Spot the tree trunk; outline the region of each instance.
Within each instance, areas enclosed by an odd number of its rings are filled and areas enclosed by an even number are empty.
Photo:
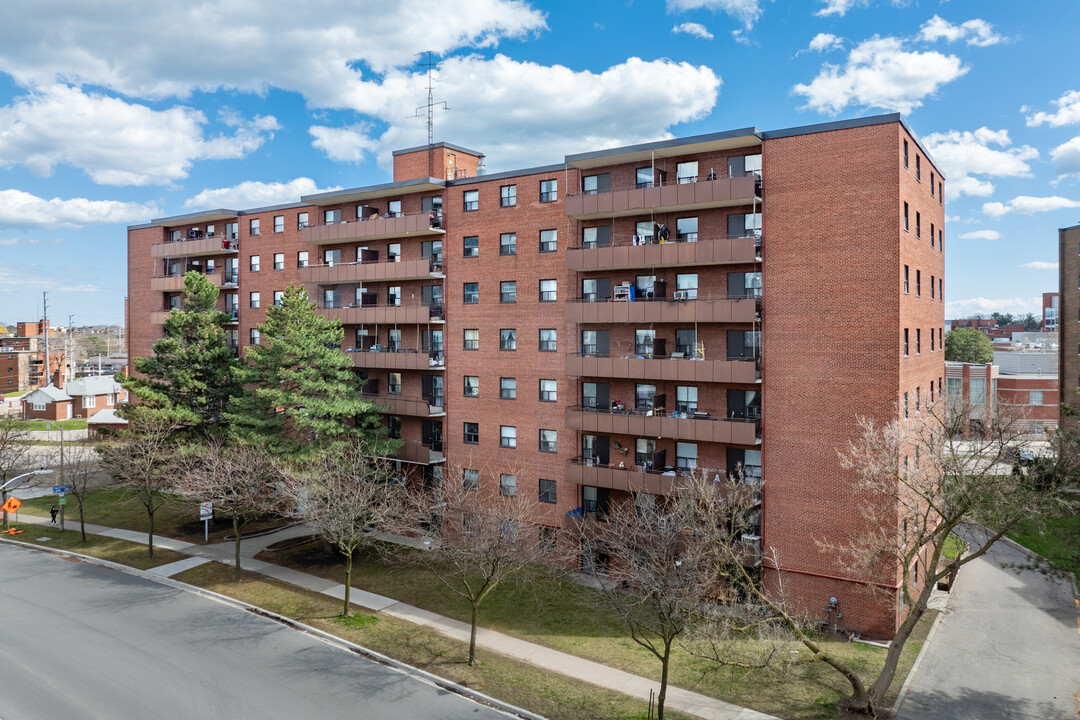
[[[885,663],[883,668],[869,690],[871,701],[875,706],[881,702],[891,684],[896,672],[897,666],[905,644],[919,621],[925,613],[927,598],[921,596],[913,606],[890,644]],[[927,578],[926,587],[932,586]],[[924,594],[929,595],[924,588]]]
[[[149,557],[153,559],[153,553],[154,547],[153,543],[154,523],[154,511],[152,507],[148,506],[149,529],[148,534],[148,549]]]
[[[660,688],[657,698],[657,720],[663,720],[664,716],[664,707],[668,682],[671,645],[671,640],[666,638],[665,643],[664,655],[661,660],[662,664],[662,668]]]
[[[346,553],[344,604],[342,613],[342,617],[347,617],[351,616],[350,599],[353,553],[351,550]]]
[[[9,515],[5,509],[3,512],[3,520],[4,528],[6,531],[9,527]],[[0,499],[0,505],[6,504],[8,497],[7,491],[5,488],[0,494],[2,494],[2,499]],[[6,482],[6,477],[5,477],[2,482]]]
[[[470,666],[477,665],[475,647],[476,649],[476,641],[478,617],[478,604],[473,601],[471,613],[471,627],[468,662]]]
[[[82,542],[86,544],[87,540],[85,526],[84,511],[83,502],[80,497],[78,501],[79,507],[79,516]]]
[[[241,543],[240,524],[237,516],[233,515],[233,520],[235,555],[235,564],[234,581],[239,584],[241,577],[241,553],[240,555]]]

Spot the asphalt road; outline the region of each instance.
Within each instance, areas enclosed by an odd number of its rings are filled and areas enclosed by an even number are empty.
[[[505,720],[508,715],[249,612],[200,595],[88,563],[72,561],[37,551],[0,544],[0,717],[5,720],[64,719],[142,720],[158,717],[172,720],[218,718],[263,720],[405,718],[410,720],[445,719]]]
[[[1025,563],[1025,555],[999,541],[988,554],[961,568],[948,608],[918,668],[898,716],[904,720],[1078,720],[1077,705],[1072,695],[1080,690],[1080,615],[1071,586],[1028,570],[1020,574],[1000,566],[1004,563]]]

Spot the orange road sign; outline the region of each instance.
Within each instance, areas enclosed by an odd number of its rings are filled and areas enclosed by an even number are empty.
[[[1,506],[3,510],[7,512],[12,513],[16,512],[22,503],[19,499],[15,497],[11,497]]]
[[[2,531],[2,534],[7,534],[13,536],[17,534],[23,533],[24,531],[13,527],[5,531]]]

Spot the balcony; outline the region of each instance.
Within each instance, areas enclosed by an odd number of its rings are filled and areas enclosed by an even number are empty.
[[[577,406],[566,409],[566,424],[569,429],[595,434],[666,438],[689,442],[707,442],[746,445],[755,445],[761,442],[761,419],[717,419],[704,412],[699,412],[689,415],[685,413],[657,414],[644,414],[633,410],[616,412],[605,409]]]
[[[151,279],[151,290],[168,292],[177,291],[182,291],[184,288],[184,274],[171,276],[156,276]],[[236,274],[232,273],[227,276],[222,273],[211,273],[204,276],[217,288],[230,287],[236,287],[238,278]]]
[[[697,266],[726,264],[753,263],[761,260],[761,238],[745,237],[710,239],[700,239],[696,241],[675,241],[659,243],[636,244],[632,241],[615,241],[611,246],[585,248],[581,247],[570,248],[566,254],[566,267],[570,270],[585,272],[634,268]]]
[[[413,306],[368,306],[346,307],[319,307],[319,313],[330,319],[337,319],[344,325],[405,324],[417,324],[440,323],[445,321],[443,307],[438,305],[417,305]]]
[[[422,444],[414,441],[404,441],[396,454],[387,459],[423,465],[437,464],[445,461],[441,443]]]
[[[442,398],[425,399],[421,398],[408,398],[397,395],[372,395],[364,393],[363,398],[385,409],[388,414],[430,418],[445,416],[445,409],[442,404]],[[439,404],[430,404],[434,402]]]
[[[567,481],[575,484],[628,492],[641,492],[668,496],[677,495],[681,479],[676,468],[654,469],[631,465],[624,467],[600,464],[594,460],[578,457],[566,462],[565,477]],[[739,504],[750,507],[760,503],[760,481],[753,483],[726,483],[732,493],[738,495]],[[697,472],[708,478],[718,477],[723,481],[727,474],[724,470],[697,468]]]
[[[354,241],[366,241],[413,236],[440,236],[445,234],[439,219],[433,218],[426,213],[389,217],[372,216],[370,219],[358,221],[345,221],[327,225],[310,225],[302,230],[302,239],[305,243],[317,245],[337,244]]]
[[[230,239],[223,236],[208,237],[157,244],[151,245],[151,257],[156,258],[177,258],[236,254],[239,250],[239,243],[237,239]]]
[[[759,298],[741,298],[709,298],[668,300],[664,299],[625,301],[585,301],[578,299],[569,301],[566,306],[566,317],[569,322],[581,324],[632,323],[644,324],[655,323],[751,323],[759,319]]]
[[[164,321],[169,317],[171,311],[154,311],[156,312],[151,312],[150,321],[152,325],[163,325]]]
[[[376,350],[345,349],[352,359],[354,367],[375,370],[422,370],[439,371],[445,369],[443,353],[439,352],[430,353],[413,350],[403,350],[389,351],[381,348]]]
[[[435,278],[443,278],[441,263],[437,263],[426,259],[395,262],[368,262],[327,265],[311,265],[300,269],[300,279],[302,283],[316,285],[329,285],[368,282],[413,280]]]
[[[648,188],[631,188],[599,192],[592,194],[570,195],[565,198],[566,215],[581,220],[630,216],[650,212],[667,212],[744,205],[753,202],[755,198],[760,196],[759,180],[754,174],[743,177],[687,182]]]
[[[234,325],[239,323],[239,313],[238,309],[232,308],[227,308],[223,311],[227,316],[224,322],[225,325]]]
[[[760,368],[753,358],[721,360],[698,360],[687,358],[671,358],[619,357],[573,354],[566,357],[565,372],[569,376],[626,379],[670,381],[692,383],[727,383],[752,384],[760,381]]]

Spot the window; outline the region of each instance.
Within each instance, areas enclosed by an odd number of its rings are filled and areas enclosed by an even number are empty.
[[[516,233],[504,233],[500,235],[500,255],[512,255],[516,254]]]
[[[516,185],[500,186],[500,207],[511,207],[516,206]]]
[[[635,340],[634,351],[636,355],[647,356],[651,356],[653,352],[655,337],[655,329],[635,329]]]
[[[181,230],[172,230],[170,233],[170,242],[180,242],[183,238]],[[35,403],[35,410],[38,410],[37,406]],[[42,411],[44,408],[42,405]]]
[[[392,200],[388,202],[388,215],[391,217],[400,217],[403,215],[402,208],[402,204],[401,200]]]
[[[505,351],[511,351],[516,350],[516,329],[500,329],[500,350]]]
[[[341,209],[335,209],[333,210],[328,210],[324,211],[324,224],[329,225],[336,224],[341,222]]]
[[[544,352],[555,352],[557,349],[556,329],[539,329],[539,351]]]
[[[698,161],[689,161],[683,162],[677,164],[676,169],[677,183],[681,184],[698,182]]]
[[[273,270],[278,271],[284,270],[285,266],[284,253],[275,253],[273,256]]]
[[[943,288],[943,278],[938,279],[938,300],[942,302],[944,297]]]
[[[516,448],[516,427],[512,426],[500,426],[500,447],[511,448]]]
[[[479,376],[464,376],[463,393],[464,397],[479,397]]]
[[[478,236],[471,236],[463,238],[463,257],[477,257],[479,253],[478,242]]]
[[[903,203],[903,228],[905,232],[909,231],[909,206],[907,202]]]
[[[545,180],[540,182],[540,202],[545,203],[556,202],[558,198],[558,185],[557,180]]]
[[[905,328],[904,331],[904,336],[903,345],[904,355],[906,358],[909,354],[909,329]]]
[[[283,303],[284,291],[274,291],[273,296],[274,306],[281,306]]]
[[[516,378],[512,378],[500,377],[500,399],[516,399]]]
[[[401,372],[388,372],[388,378],[387,383],[388,389],[388,393],[392,395],[399,395],[402,389],[401,382]]]
[[[936,289],[936,284],[935,277],[931,274],[930,281],[930,286],[931,300],[935,299]]]
[[[542,452],[553,453],[557,452],[557,430],[540,429],[539,434],[539,451]]]
[[[635,384],[635,409],[640,411],[651,410],[653,407],[653,400],[656,394],[656,386],[651,384],[639,384]]]
[[[463,283],[463,304],[478,304],[479,300],[479,283]]]
[[[587,227],[582,229],[582,247],[585,249],[592,249],[602,247],[609,247],[611,244],[611,226],[600,226],[598,227]]]
[[[904,419],[909,419],[909,393],[905,392],[903,395],[903,405],[902,410]]]
[[[284,232],[284,215],[278,215],[273,217],[273,229],[274,233],[280,233]]]
[[[582,183],[583,194],[588,195],[595,194],[599,192],[608,192],[610,189],[610,174],[603,174],[599,175],[583,176]]]
[[[915,165],[916,171],[916,178],[918,182],[921,182],[921,157],[916,153],[916,161]]]
[[[479,329],[464,329],[464,341],[463,350],[479,350]]]
[[[249,268],[250,272],[258,272],[260,269],[260,255],[253,255],[249,257]]]
[[[935,243],[936,237],[935,239],[936,229],[934,223],[931,223],[930,229],[930,233],[931,247],[933,248],[935,247]]]
[[[685,294],[681,297],[692,300],[697,298],[698,276],[695,272],[694,274],[677,274],[676,290]]]
[[[297,229],[302,230],[308,227],[309,223],[309,214],[306,212],[298,213],[297,220]]]
[[[387,305],[391,307],[400,307],[401,303],[402,295],[400,286],[389,286],[387,289]]]
[[[697,466],[697,443],[690,443],[676,442],[676,467],[682,470],[693,471]]]
[[[921,329],[916,329],[916,355],[921,355]]]
[[[930,172],[930,192],[932,197],[936,196],[935,195],[935,191],[936,177],[934,172]]]
[[[904,293],[907,294],[909,293],[909,266],[904,264],[904,277],[903,275],[904,283]]]
[[[651,188],[653,185],[653,171],[652,167],[636,168],[636,180],[635,187],[638,189]]]
[[[84,395],[82,398],[82,408],[96,408],[96,396],[90,395]]]
[[[463,425],[463,442],[467,444],[478,444],[479,440],[479,427],[478,423],[470,422],[465,422]]]
[[[554,379],[541,379],[539,382],[539,398],[541,402],[557,402],[557,381]]]
[[[479,190],[468,190],[463,193],[463,211],[474,211],[478,210],[479,200]]]
[[[539,479],[539,498],[540,502],[553,504],[557,502],[556,482],[552,480]],[[542,530],[547,529],[542,527]],[[553,542],[551,549],[553,549]]]
[[[226,223],[226,231],[228,239],[237,239],[239,234],[239,223],[237,222],[235,223]]]
[[[401,258],[401,247],[400,243],[392,243],[387,245],[387,262],[400,262]]]
[[[298,251],[297,256],[297,268],[304,268],[308,267],[309,261],[309,256],[308,251]]]
[[[249,308],[260,308],[260,292],[249,292]]]
[[[969,389],[970,391],[970,401],[972,405],[981,405],[986,403],[986,378],[971,377]]]
[[[539,296],[540,302],[553,302],[557,300],[557,280],[553,279],[548,280],[540,280],[540,292]]]
[[[921,298],[921,270],[916,270],[916,296]]]
[[[260,340],[261,338],[259,330],[255,328],[251,328],[249,334],[249,340],[250,344],[255,345],[260,344]]]
[[[114,393],[110,393],[106,395],[106,402],[107,406],[111,407],[115,405],[115,401],[116,397]],[[213,226],[208,226],[211,227]]]
[[[555,252],[557,249],[557,230],[540,230],[540,245],[539,250],[541,253],[548,252]]]
[[[479,483],[479,470],[473,469],[463,469],[463,488],[467,491],[473,492],[478,491]]]
[[[249,235],[256,236],[260,234],[260,218],[254,218],[249,221]]]
[[[678,218],[676,221],[676,239],[691,242],[696,242],[698,238],[698,217],[691,217],[689,218]]]
[[[903,165],[905,169],[909,167],[908,158],[908,141],[904,139],[903,144]]]
[[[916,211],[915,233],[917,238],[921,238],[921,213],[917,212]]]
[[[500,284],[500,303],[516,303],[516,281],[502,281]]]
[[[931,346],[930,348],[931,352],[935,352],[935,334],[932,328],[929,334],[930,336]],[[933,386],[931,382],[931,394]]]
[[[938,187],[938,196],[939,204],[943,204],[943,183],[939,180]]]
[[[328,266],[333,266],[341,264],[341,250],[337,249],[332,250],[324,250],[323,257],[324,264]]]
[[[1043,405],[1043,391],[1039,390],[1033,390],[1029,392],[1029,405]]]
[[[920,412],[921,401],[920,398],[921,389],[916,386],[914,395],[915,401],[915,413],[917,417]],[[916,460],[916,470],[918,469],[919,451],[917,447],[915,456]]]
[[[677,403],[676,408],[678,412],[690,414],[697,411],[698,407],[698,388],[691,386],[677,386]]]
[[[508,474],[500,474],[500,495],[505,496],[514,496],[516,493],[516,476]]]
[[[635,442],[635,457],[634,464],[647,469],[651,469],[655,452],[655,440],[648,438],[638,438]]]

